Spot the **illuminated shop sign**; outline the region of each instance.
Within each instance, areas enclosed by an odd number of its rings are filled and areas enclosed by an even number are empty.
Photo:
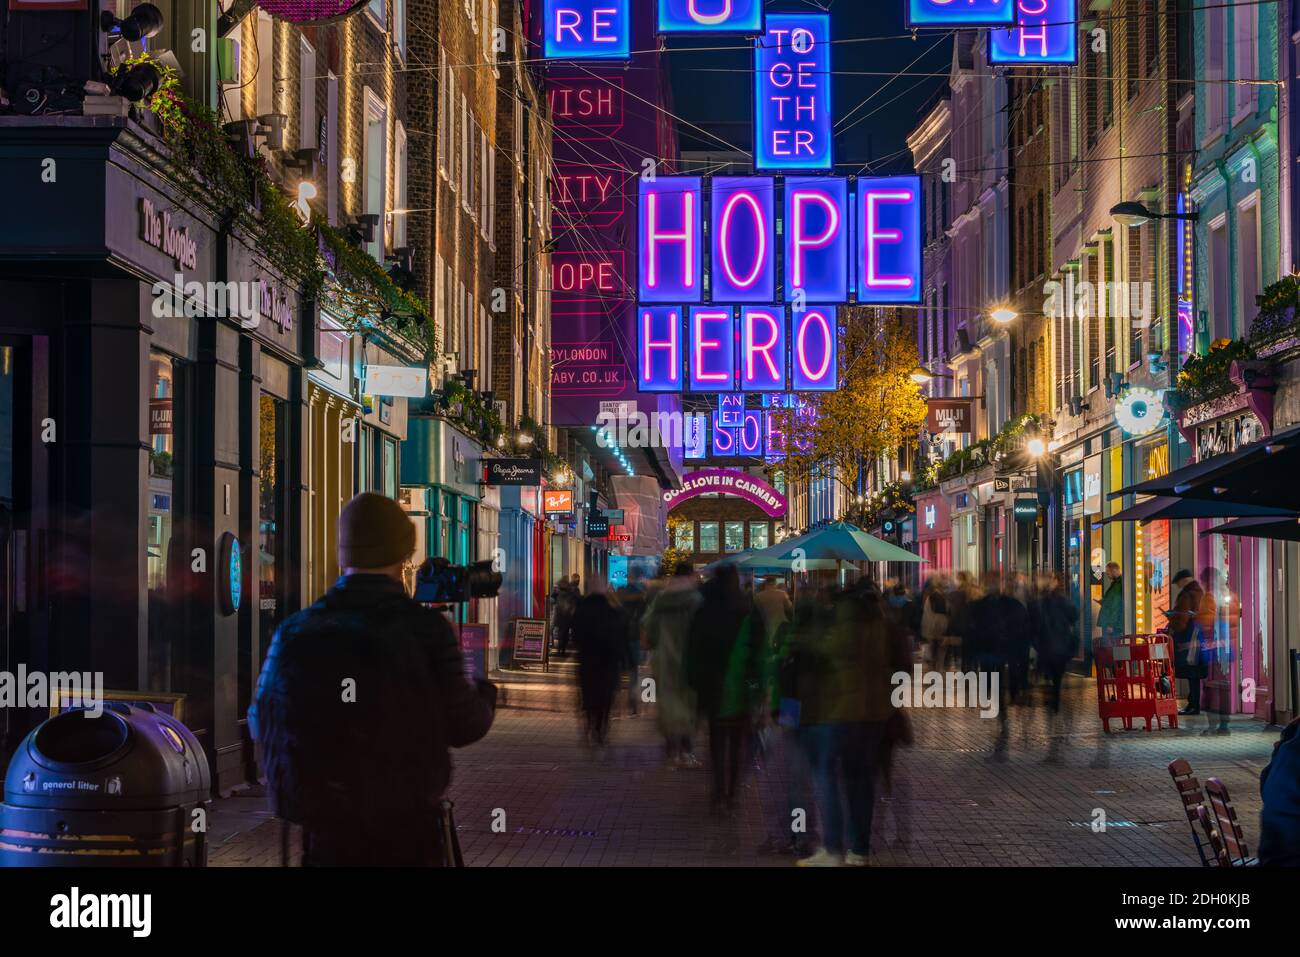
[[[759,170],[831,170],[832,165],[830,14],[769,14],[764,35],[755,42],[755,168]]]
[[[739,426],[742,422],[745,406],[745,395],[738,393],[719,394],[717,405],[716,420],[721,426],[729,428]]]
[[[708,422],[707,416],[697,415],[688,415],[684,417],[683,440],[683,457],[687,459],[701,459],[707,456]]]
[[[762,0],[658,0],[657,31],[663,34],[741,33],[751,35],[761,33],[763,23]]]
[[[837,367],[836,354],[837,334],[834,308],[815,307],[793,316],[791,335],[791,389],[796,392],[817,391],[832,391],[837,388]]]
[[[802,291],[807,302],[842,302],[847,300],[848,284],[848,248],[849,226],[845,212],[849,208],[847,179],[839,177],[790,177],[785,180],[784,214],[784,269],[786,302],[793,302],[797,293]]]
[[[915,303],[921,300],[921,248],[918,240],[921,230],[921,184],[917,175],[859,179],[857,186],[857,216],[856,293],[858,303]]]
[[[545,0],[543,34],[545,59],[626,58],[630,57],[631,18],[630,9],[632,0]]]
[[[908,26],[993,26],[1010,25],[1015,22],[1015,0],[906,0],[908,5],[906,18]]]
[[[1162,396],[1153,390],[1142,387],[1132,387],[1116,405],[1115,414],[1117,423],[1128,435],[1144,435],[1153,431],[1160,425],[1164,418],[1164,410]]]
[[[681,310],[676,307],[641,306],[638,310],[638,389],[643,392],[678,392],[682,391]]]
[[[996,29],[989,32],[989,60],[995,64],[1042,64],[1075,65],[1078,60],[1075,0],[1014,0],[1016,11],[1016,26],[1011,29]]]
[[[753,302],[771,302],[775,295],[775,180],[769,177],[714,177],[711,183],[711,265],[710,274],[712,298],[718,301]]]
[[[786,351],[784,310],[769,306],[746,306],[740,310],[740,352],[742,359],[740,374],[740,386],[743,391],[767,391],[784,388],[786,381]]]
[[[639,293],[642,302],[700,302],[702,286],[701,223],[701,181],[699,177],[682,176],[640,180],[638,206]]]
[[[736,348],[733,309],[729,306],[700,306],[690,308],[687,340],[689,344],[689,390],[696,392],[734,391],[735,387],[735,370]]]

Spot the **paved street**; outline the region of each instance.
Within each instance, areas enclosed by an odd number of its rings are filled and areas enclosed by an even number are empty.
[[[1216,775],[1229,787],[1251,844],[1258,831],[1258,777],[1277,734],[1246,718],[1234,721],[1232,735],[1203,737],[1204,716],[1177,730],[1102,733],[1096,716],[1095,685],[1088,679],[1070,677],[1067,692],[1070,731],[1053,753],[1041,705],[1012,709],[1005,751],[995,749],[998,721],[980,719],[975,711],[911,711],[917,742],[901,752],[894,795],[879,795],[872,845],[874,864],[916,866],[1154,865],[1193,866],[1199,862],[1165,765],[1174,757],[1187,757],[1202,780]],[[770,753],[764,769],[748,767],[739,809],[730,819],[709,815],[706,739],[698,738],[700,768],[677,769],[665,765],[652,714],[615,717],[609,749],[595,753],[582,744],[570,686],[534,678],[508,680],[508,703],[487,739],[457,754],[452,792],[465,860],[469,866],[700,865],[791,866],[792,857],[763,855],[758,848],[786,816],[781,755]],[[221,866],[273,865],[279,863],[281,826],[264,809],[264,798],[256,792],[217,802],[213,820],[211,863]],[[496,808],[505,813],[504,832],[491,829]],[[1091,828],[1099,807],[1108,825],[1098,833]]]

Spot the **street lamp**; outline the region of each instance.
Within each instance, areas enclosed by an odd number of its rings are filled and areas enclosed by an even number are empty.
[[[1036,437],[1029,440],[1026,445],[1027,452],[1034,458],[1039,458],[1047,451],[1047,447],[1043,439]]]
[[[1018,317],[1018,313],[1013,309],[1006,305],[995,307],[990,313],[990,318],[1000,325],[1006,325],[1012,322]]]
[[[953,376],[940,373],[934,373],[923,366],[919,365],[908,374],[913,382],[922,385],[926,384],[937,378],[940,379],[953,379]]]
[[[1133,228],[1141,226],[1154,219],[1196,220],[1198,216],[1197,212],[1185,213],[1165,213],[1149,210],[1143,203],[1136,201],[1124,201],[1111,208],[1110,213],[1111,218],[1119,225]]]

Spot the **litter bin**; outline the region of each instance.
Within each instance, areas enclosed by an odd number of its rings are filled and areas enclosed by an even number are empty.
[[[9,762],[0,814],[0,866],[148,867],[205,866],[210,775],[206,758],[194,735],[183,724],[145,704],[110,703],[93,718],[85,709],[73,709],[46,720],[26,737]]]

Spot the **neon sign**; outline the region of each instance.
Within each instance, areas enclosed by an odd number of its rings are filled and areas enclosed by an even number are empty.
[[[1015,0],[908,0],[906,21],[908,26],[1005,26],[1015,23]]]
[[[712,431],[712,453],[714,457],[729,457],[737,455],[737,437],[734,429],[721,427],[715,420]]]
[[[859,179],[857,190],[857,220],[856,293],[858,303],[918,303],[921,297],[921,252],[919,238],[921,234],[921,184],[918,176]]]
[[[786,350],[784,310],[769,306],[765,307],[745,307],[741,309],[740,327],[741,357],[740,382],[742,391],[768,391],[785,388],[786,378]]]
[[[711,217],[711,296],[718,301],[753,302],[771,302],[775,294],[775,180],[763,177],[716,177],[712,180]]]
[[[1154,431],[1160,424],[1164,417],[1163,403],[1160,394],[1150,389],[1139,387],[1131,388],[1117,404],[1115,410],[1116,421],[1127,435],[1143,435]]]
[[[834,310],[816,307],[794,316],[791,347],[792,391],[833,391],[837,386],[837,330]]]
[[[658,0],[658,32],[662,34],[676,34],[729,33],[756,34],[762,32],[762,0]]]
[[[640,299],[645,302],[700,302],[702,285],[701,225],[701,181],[699,177],[679,176],[639,181],[639,265],[638,276]]]
[[[638,308],[638,389],[644,392],[680,392],[682,388],[681,311],[676,307],[644,307]]]
[[[544,57],[548,59],[629,58],[631,43],[631,0],[545,0],[543,36],[544,44]]]
[[[1015,0],[1016,26],[1010,29],[991,30],[989,36],[989,59],[991,64],[1052,64],[1075,65],[1078,61],[1075,0]]]
[[[733,309],[729,306],[700,306],[689,309],[689,389],[698,392],[735,391],[735,338]]]
[[[754,161],[756,170],[830,170],[832,166],[830,14],[772,14],[767,17],[766,32],[755,44],[755,142]]]
[[[795,302],[796,292],[803,291],[807,302],[842,302],[848,299],[848,264],[847,179],[840,177],[788,177],[785,182],[784,215],[785,300]]]
[[[745,398],[743,394],[736,393],[718,395],[718,406],[716,414],[716,420],[720,426],[729,428],[738,427],[741,423],[745,406]]]
[[[741,427],[738,429],[736,438],[737,454],[744,456],[761,456],[763,452],[763,438],[762,413],[758,410],[747,410],[744,415]]]
[[[683,457],[689,459],[700,459],[706,456],[707,431],[707,417],[699,415],[688,415],[684,417],[683,442],[684,446]]]

